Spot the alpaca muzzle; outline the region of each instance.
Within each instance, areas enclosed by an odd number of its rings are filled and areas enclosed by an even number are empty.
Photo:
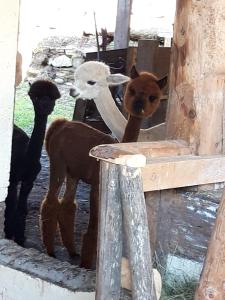
[[[139,114],[143,114],[144,112],[144,104],[142,100],[135,100],[133,103],[132,108],[135,113]]]
[[[69,92],[70,96],[71,96],[75,98],[78,96],[79,96],[80,93],[74,88],[71,88],[70,90],[70,94]]]

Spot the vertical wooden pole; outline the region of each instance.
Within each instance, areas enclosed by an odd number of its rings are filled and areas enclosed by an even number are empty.
[[[137,300],[155,300],[156,297],[153,279],[153,275],[150,244],[147,215],[141,177],[141,172],[140,168],[137,168],[125,166],[120,166],[120,185],[122,204],[124,225],[127,242],[132,282],[132,299]]]
[[[225,237],[225,189],[221,200],[215,224],[208,248],[205,262],[201,276],[200,283],[195,295],[195,300],[206,300],[210,299],[217,300],[225,300]]]
[[[225,20],[224,16],[225,4],[224,0],[208,0],[202,1],[188,0],[177,0],[176,14],[175,18],[170,77],[170,90],[167,115],[167,138],[176,139],[184,139],[189,142],[196,154],[218,154],[222,152],[223,142],[223,133],[222,131],[225,81],[224,77],[225,63],[225,59],[220,59],[225,57]]]
[[[117,12],[116,25],[114,37],[114,49],[121,49],[126,48],[128,47],[130,30],[130,18],[132,6],[132,0],[118,0],[117,8]]]
[[[119,192],[118,167],[117,165],[101,161],[101,168],[100,198],[101,200],[100,207],[99,238],[99,242],[97,270],[97,289],[96,300],[118,300],[120,295],[121,269],[122,247],[122,211]]]

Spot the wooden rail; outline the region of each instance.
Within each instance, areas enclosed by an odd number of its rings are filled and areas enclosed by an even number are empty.
[[[144,191],[150,191],[196,185],[220,182],[225,181],[225,156],[221,155],[209,156],[196,156],[191,154],[191,150],[184,141],[174,140],[172,141],[167,141],[144,143],[135,143],[104,145],[97,146],[90,151],[90,155],[101,161],[101,175],[100,194],[101,198],[100,211],[98,263],[97,270],[97,300],[110,299],[118,299],[120,287],[120,281],[117,279],[120,273],[120,265],[122,253],[122,223],[124,225],[131,271],[132,283],[132,299],[145,300],[149,299],[154,300],[156,299],[152,276],[152,270],[150,240],[144,195]]]

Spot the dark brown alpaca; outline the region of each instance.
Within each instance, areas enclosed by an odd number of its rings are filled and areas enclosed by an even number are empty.
[[[19,244],[23,246],[24,244],[25,238],[24,234],[27,211],[27,203],[28,197],[33,187],[33,183],[41,169],[40,158],[45,135],[46,126],[48,117],[52,112],[54,108],[56,99],[60,98],[60,94],[57,87],[52,82],[45,80],[36,80],[30,87],[28,94],[33,104],[35,113],[34,126],[30,139],[23,130],[14,125],[13,131],[11,163],[9,185],[8,190],[8,194],[5,200],[6,205],[5,214],[4,230],[6,239],[13,239]]]
[[[117,142],[112,137],[101,132],[83,123],[70,121],[63,119],[52,123],[46,135],[46,146],[50,161],[50,180],[48,193],[42,203],[41,210],[41,228],[43,241],[49,255],[54,255],[54,239],[58,223],[64,247],[66,247],[70,255],[75,255],[74,230],[75,213],[76,207],[74,200],[77,183],[81,179],[85,182],[91,184],[90,203],[90,218],[87,233],[84,235],[81,253],[81,266],[87,268],[92,268],[95,264],[97,244],[98,220],[99,188],[99,162],[89,156],[89,151],[94,147],[100,144],[107,144]],[[157,108],[160,102],[161,90],[166,83],[166,78],[159,80],[153,75],[148,73],[143,73],[139,74],[133,66],[131,73],[131,80],[127,86],[124,101],[125,107],[129,113],[129,117],[126,129],[123,138],[123,142],[133,142],[137,141],[142,119],[152,114]],[[58,197],[60,189],[65,178],[66,178],[66,189],[63,197],[59,202]],[[93,81],[89,84],[93,85]]]

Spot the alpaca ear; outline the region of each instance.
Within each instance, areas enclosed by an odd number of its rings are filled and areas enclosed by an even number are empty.
[[[162,89],[166,86],[168,78],[167,74],[166,76],[165,76],[157,81],[157,83],[160,89]]]
[[[54,87],[53,91],[52,95],[53,93],[52,97],[53,95],[53,99],[55,99],[55,100],[60,98],[61,96],[61,95],[57,87]]]
[[[108,84],[111,85],[119,85],[127,82],[131,79],[129,77],[119,73],[117,74],[112,74],[108,75],[106,79]]]
[[[135,78],[139,77],[139,74],[134,64],[131,69],[130,74],[131,79],[135,79]]]

